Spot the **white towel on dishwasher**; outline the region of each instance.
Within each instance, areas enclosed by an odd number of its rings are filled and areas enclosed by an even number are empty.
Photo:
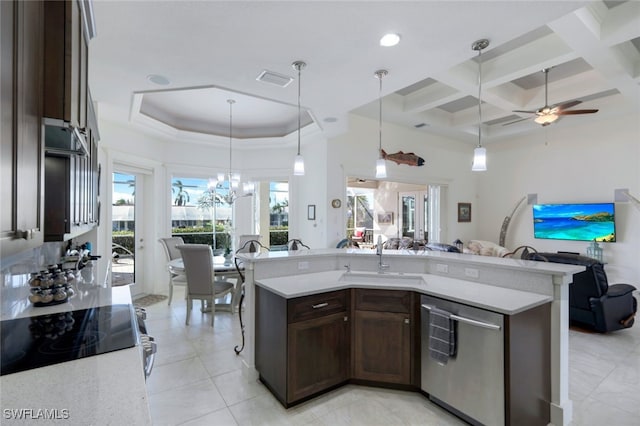
[[[429,322],[429,353],[431,358],[442,364],[446,364],[450,358],[455,356],[456,352],[456,338],[454,321],[451,317],[451,313],[447,311],[432,307],[430,311]]]

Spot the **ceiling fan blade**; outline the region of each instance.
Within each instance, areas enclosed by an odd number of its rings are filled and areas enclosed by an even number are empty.
[[[538,113],[538,110],[531,111],[523,110],[514,110],[511,112],[518,113],[527,113],[534,114]]]
[[[559,111],[555,114],[560,115],[571,115],[588,114],[595,113],[599,111],[598,109],[584,109],[580,110],[571,110]]]
[[[504,126],[505,126],[517,123],[523,121],[531,119],[528,117],[525,118],[522,118],[517,120],[502,124]]]
[[[583,102],[579,100],[574,100],[576,101],[572,101],[564,103],[557,104],[552,106],[551,108],[555,108],[557,112],[558,111],[559,111],[571,108]]]

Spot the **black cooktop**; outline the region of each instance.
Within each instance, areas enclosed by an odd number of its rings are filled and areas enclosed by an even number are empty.
[[[9,374],[105,353],[135,346],[136,334],[131,305],[112,305],[81,310],[1,321],[0,335],[1,349],[0,354],[1,368],[0,375]]]

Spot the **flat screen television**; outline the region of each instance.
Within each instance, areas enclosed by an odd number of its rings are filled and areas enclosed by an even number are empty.
[[[585,241],[616,242],[615,217],[615,203],[583,203],[581,204],[538,204],[533,206],[533,217],[534,237],[541,239],[551,239]]]

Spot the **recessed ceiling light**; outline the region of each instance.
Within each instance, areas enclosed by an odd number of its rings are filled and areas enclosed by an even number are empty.
[[[155,84],[160,85],[167,85],[170,83],[169,79],[161,75],[151,74],[147,76],[147,80]]]
[[[380,45],[385,47],[389,47],[394,46],[398,44],[400,40],[400,36],[398,34],[394,33],[388,33],[383,36],[380,40]]]

